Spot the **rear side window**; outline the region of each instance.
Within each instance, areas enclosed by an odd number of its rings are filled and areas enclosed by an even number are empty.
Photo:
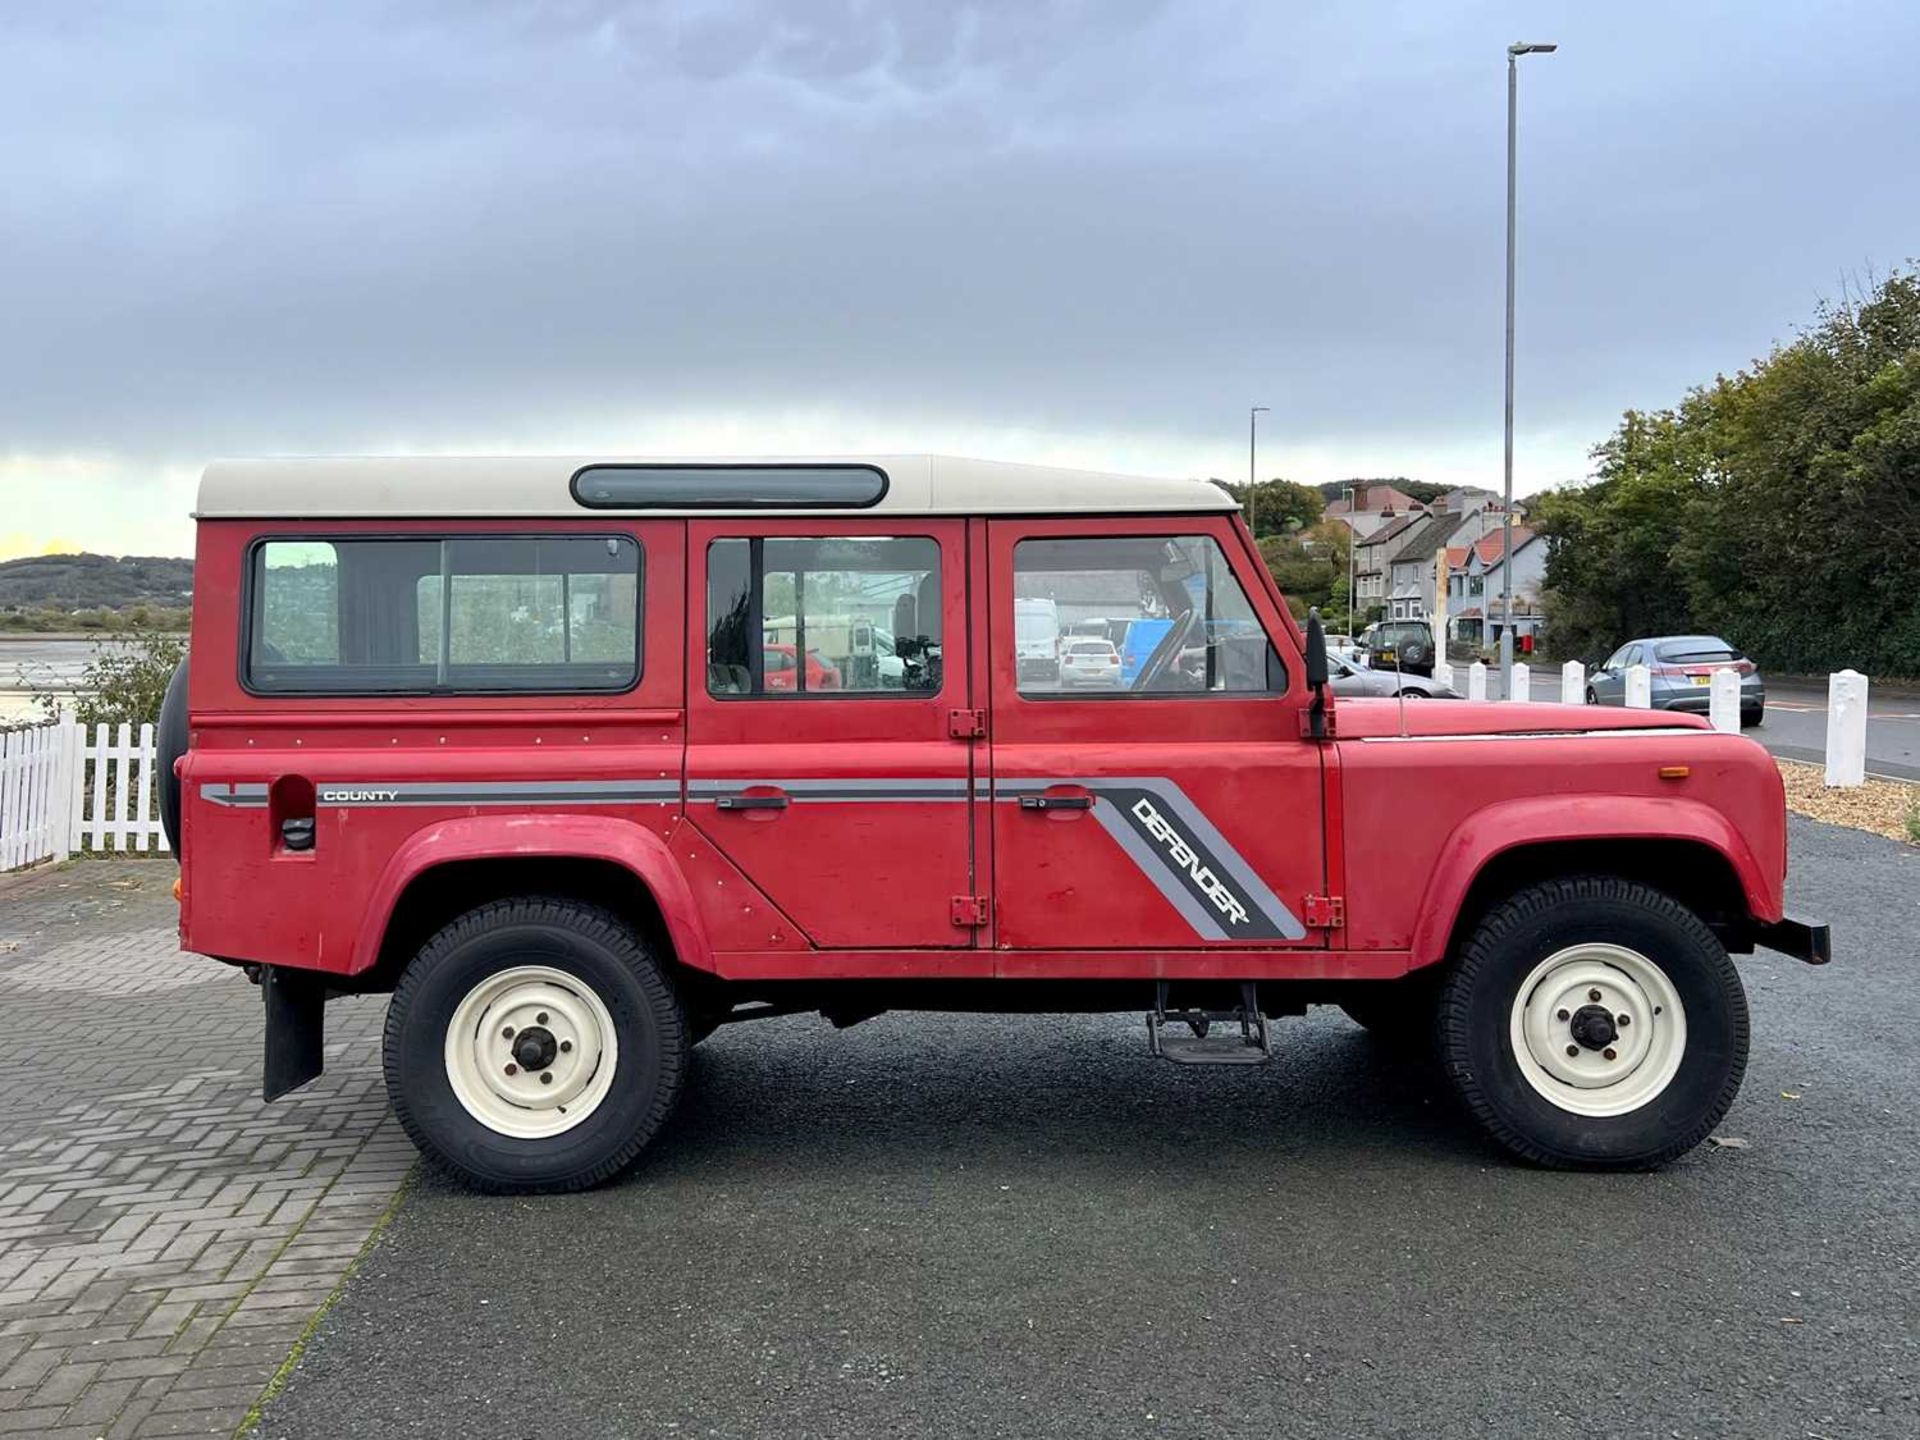
[[[1701,664],[1734,662],[1744,658],[1738,651],[1724,642],[1713,638],[1701,637],[1683,641],[1665,642],[1656,647],[1658,659],[1669,662]]]
[[[1156,697],[1285,691],[1287,682],[1283,667],[1245,593],[1215,540],[1206,536],[1090,537],[1021,540],[1014,548],[1014,602],[1047,602],[1032,609],[1048,615],[1062,657],[1081,653],[1080,625],[1097,626],[1097,633],[1122,636],[1117,646],[1111,641],[1088,641],[1099,654],[1118,650],[1121,668],[1115,689],[1092,698]],[[1023,696],[1050,696],[1065,688],[1054,666],[1021,665],[1017,688]],[[1035,639],[1024,621],[1019,635],[1024,652]]]
[[[270,539],[255,545],[250,582],[245,678],[249,690],[265,694],[560,693],[626,690],[639,677],[641,558],[638,544],[628,536]]]
[[[783,698],[928,695],[941,689],[941,572],[939,542],[925,537],[770,537],[715,540],[708,548],[708,691],[715,696]]]

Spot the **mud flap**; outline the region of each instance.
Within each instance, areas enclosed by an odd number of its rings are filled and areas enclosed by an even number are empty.
[[[272,1101],[321,1075],[323,1068],[325,978],[268,965],[262,969],[261,988],[265,1009],[263,1100]]]

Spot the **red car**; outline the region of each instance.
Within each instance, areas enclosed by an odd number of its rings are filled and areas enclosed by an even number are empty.
[[[771,643],[763,646],[765,689],[770,692],[788,692],[796,690],[796,682],[799,673],[794,645]],[[823,660],[816,650],[809,649],[807,656],[805,691],[834,690],[840,688],[840,673],[837,668]]]
[[[390,991],[384,1067],[394,1110],[422,1149],[477,1186],[501,1190],[576,1189],[616,1174],[667,1124],[694,1045],[718,1026],[813,1010],[843,1027],[888,1010],[1144,1012],[1152,1054],[1187,1063],[1243,1064],[1267,1058],[1271,1018],[1333,1003],[1396,1049],[1435,1048],[1465,1109],[1508,1151],[1538,1164],[1618,1168],[1657,1165],[1701,1141],[1733,1103],[1747,1059],[1749,1013],[1731,956],[1763,945],[1817,963],[1829,957],[1827,928],[1783,913],[1786,836],[1781,778],[1759,745],[1684,715],[1534,704],[1415,705],[1333,696],[1319,623],[1293,621],[1229,495],[1212,485],[911,456],[753,464],[538,459],[273,461],[214,464],[200,486],[191,657],[169,690],[161,729],[185,949],[245,967],[264,987],[267,1097],[318,1075],[328,995]],[[1151,624],[1157,639],[1123,688],[1072,692],[1017,665],[1016,597]],[[810,619],[850,648],[846,674],[763,641],[768,616]],[[874,639],[883,633],[903,663],[883,680]]]

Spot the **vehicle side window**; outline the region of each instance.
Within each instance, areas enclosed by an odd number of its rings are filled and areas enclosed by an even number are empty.
[[[625,690],[639,679],[640,550],[627,536],[486,536],[412,539],[270,539],[254,547],[245,677],[250,690],[266,694],[557,693]]]
[[[931,695],[941,688],[941,571],[939,542],[927,537],[771,537],[715,540],[707,551],[707,680],[709,693],[719,697],[821,697]]]
[[[1056,695],[1133,697],[1282,692],[1287,686],[1286,673],[1251,604],[1217,543],[1208,536],[1092,537],[1023,540],[1015,545],[1013,582],[1017,618],[1019,693],[1028,696]],[[1121,659],[1118,674],[1073,663],[1082,626],[1098,621]]]

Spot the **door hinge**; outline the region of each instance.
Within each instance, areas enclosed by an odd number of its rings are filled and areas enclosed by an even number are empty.
[[[984,926],[989,923],[990,901],[986,896],[954,896],[951,900],[951,923],[956,927],[971,928]]]
[[[972,739],[984,737],[987,733],[986,712],[982,709],[957,709],[949,711],[949,733],[952,738]]]
[[[1339,896],[1307,895],[1304,904],[1304,923],[1307,928],[1335,929],[1344,927],[1344,898]]]

